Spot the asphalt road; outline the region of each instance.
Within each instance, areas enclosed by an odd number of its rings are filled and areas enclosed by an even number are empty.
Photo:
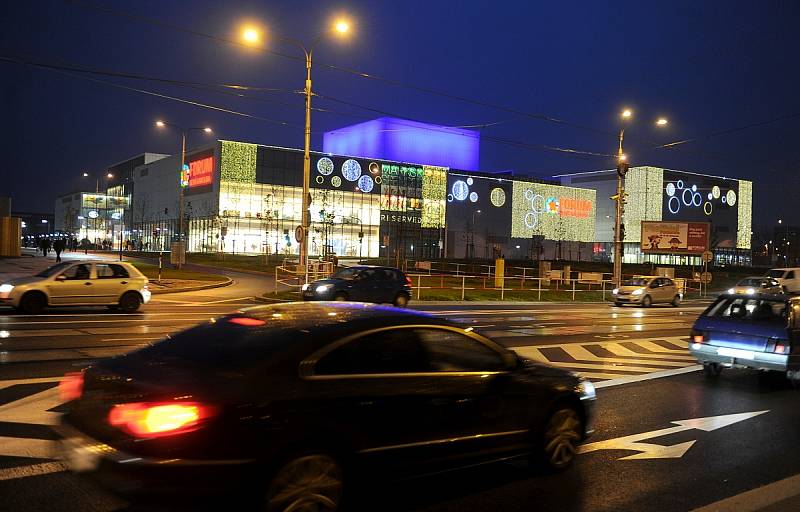
[[[524,355],[580,372],[598,384],[598,414],[595,435],[588,441],[574,468],[562,474],[542,475],[521,462],[507,462],[423,478],[364,491],[362,507],[371,510],[468,511],[503,510],[689,510],[800,473],[800,458],[793,457],[800,440],[796,391],[781,381],[762,383],[754,372],[726,372],[714,382],[704,380],[686,349],[687,331],[704,304],[688,302],[681,307],[615,308],[605,304],[557,304],[507,305],[414,305],[421,309],[470,325]],[[137,509],[64,471],[60,463],[50,458],[49,441],[53,437],[48,425],[57,421],[59,404],[55,387],[60,376],[101,358],[133,350],[171,333],[242,307],[253,305],[267,283],[248,275],[234,275],[235,285],[215,290],[158,296],[139,313],[128,316],[100,309],[53,311],[36,317],[0,312],[0,510],[28,511],[57,510],[75,511]]]

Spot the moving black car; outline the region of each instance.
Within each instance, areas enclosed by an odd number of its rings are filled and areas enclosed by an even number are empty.
[[[412,291],[411,286],[413,281],[400,270],[392,267],[372,266],[351,266],[337,272],[328,278],[315,281],[304,285],[302,289],[303,300],[320,300],[353,301],[379,303],[391,303],[399,307],[404,307],[410,299]]]
[[[550,468],[563,469],[572,462],[577,443],[591,431],[594,386],[569,372],[526,360],[471,330],[425,314],[378,305],[329,302],[325,303],[293,303],[253,308],[197,326],[146,348],[98,363],[79,374],[69,374],[61,383],[62,396],[69,400],[59,428],[61,451],[69,466],[122,493],[184,490],[187,496],[203,491],[241,490],[258,496],[267,510],[298,510],[317,502],[334,511],[358,475],[407,476],[533,453]]]

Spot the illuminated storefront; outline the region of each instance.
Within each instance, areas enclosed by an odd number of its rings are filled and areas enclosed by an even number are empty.
[[[91,242],[98,244],[108,240],[118,243],[121,231],[128,229],[123,225],[126,210],[130,207],[130,198],[111,194],[103,194],[84,192],[64,195],[57,199],[55,205],[55,229],[60,232],[68,234],[80,240],[85,238]]]

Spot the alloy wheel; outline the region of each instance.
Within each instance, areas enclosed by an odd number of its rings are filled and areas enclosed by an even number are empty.
[[[292,460],[280,469],[270,485],[266,506],[267,512],[331,512],[338,509],[342,498],[343,477],[341,468],[334,458],[321,454],[315,454],[298,457]]]
[[[562,469],[567,467],[574,458],[577,444],[580,439],[581,422],[577,412],[570,408],[558,409],[551,417],[546,428],[544,439],[544,451],[548,465],[555,469]]]

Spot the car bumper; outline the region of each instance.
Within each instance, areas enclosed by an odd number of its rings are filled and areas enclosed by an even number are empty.
[[[705,344],[691,343],[689,348],[692,355],[701,363],[717,363],[727,367],[749,368],[763,370],[783,371],[796,370],[791,363],[788,355],[733,349]]]
[[[633,303],[640,304],[643,296],[644,295],[620,295],[612,295],[614,301],[621,303]]]
[[[194,494],[214,495],[240,487],[254,474],[255,460],[209,460],[165,459],[140,457],[123,452],[90,437],[71,426],[63,424],[54,428],[60,438],[55,444],[55,451],[70,470],[96,482],[105,488],[124,495],[133,495],[152,492],[170,494],[185,492],[189,490]]]
[[[142,289],[141,292],[142,300],[143,304],[147,304],[150,300],[152,295],[151,291],[147,289]]]

